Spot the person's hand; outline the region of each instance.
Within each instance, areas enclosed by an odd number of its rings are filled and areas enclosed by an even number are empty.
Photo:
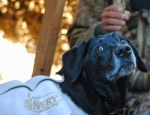
[[[124,25],[125,25],[127,20],[129,20],[130,16],[131,18],[131,13],[129,11],[125,11],[124,14],[121,8],[115,5],[111,5],[109,6],[104,9],[104,11],[101,16],[101,20],[103,28],[105,33],[107,33],[111,31],[117,31],[121,30]]]

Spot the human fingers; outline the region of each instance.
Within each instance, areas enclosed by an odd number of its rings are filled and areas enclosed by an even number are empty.
[[[115,5],[109,5],[111,6],[107,6],[104,10],[104,12],[110,11],[123,12],[123,9],[122,8]]]
[[[101,21],[101,22],[103,26],[108,25],[114,25],[123,26],[127,23],[123,20],[112,18],[106,18],[106,19]]]
[[[105,33],[107,33],[111,31],[116,31],[121,30],[121,28],[127,23],[123,20],[112,18],[106,18],[105,20],[101,20],[103,21],[101,22]]]
[[[128,21],[129,20],[131,16],[131,12],[127,11],[125,11],[124,16],[126,21]]]
[[[107,11],[109,12],[103,12],[101,16],[101,19],[110,18],[115,18],[124,20],[125,19],[125,15],[123,13],[119,12],[111,11]]]

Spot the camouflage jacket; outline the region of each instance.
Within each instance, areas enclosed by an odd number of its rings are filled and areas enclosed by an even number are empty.
[[[75,44],[79,44],[83,39],[88,39],[92,37],[93,36],[100,34],[104,34],[103,31],[101,23],[101,19],[100,16],[103,12],[104,8],[111,4],[112,4],[112,0],[80,0],[76,17],[74,21],[74,22],[70,28],[68,32],[68,36],[69,42],[71,47],[75,45]],[[134,35],[138,32],[131,27],[124,27],[123,32],[122,31],[123,35],[124,35],[129,38],[134,38],[138,36],[136,35]],[[137,17],[139,17],[139,13],[135,13],[135,14],[132,19],[135,18],[136,21],[133,22],[136,22],[134,26],[133,24],[134,28],[135,26],[137,27],[138,20]],[[126,10],[131,11],[130,1],[128,0],[126,0]],[[128,21],[129,25],[131,25],[132,21]],[[131,30],[132,28],[132,32]]]

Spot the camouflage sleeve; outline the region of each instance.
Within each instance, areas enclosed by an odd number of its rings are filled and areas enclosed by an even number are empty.
[[[73,24],[69,30],[67,35],[69,40],[70,45],[71,47],[75,45],[80,43],[83,39],[88,39],[95,35],[102,34],[103,34],[103,29],[102,29],[100,16],[102,13],[104,9],[108,4],[106,0],[80,0],[78,11],[76,17],[76,18]]]

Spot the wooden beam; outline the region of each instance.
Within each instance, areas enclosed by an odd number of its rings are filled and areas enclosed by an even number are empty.
[[[63,10],[65,4],[65,0],[46,0],[46,9],[45,13],[43,17],[41,30],[37,47],[36,55],[34,65],[32,76],[39,75],[45,75],[49,76],[52,64],[53,64],[53,59],[57,42],[59,32],[62,18]]]

